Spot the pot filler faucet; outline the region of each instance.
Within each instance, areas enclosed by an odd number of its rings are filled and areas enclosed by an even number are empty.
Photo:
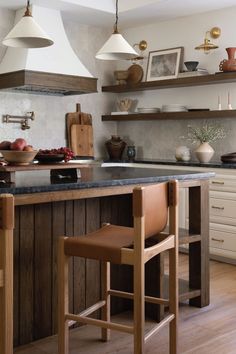
[[[32,110],[32,112],[27,112],[26,115],[22,116],[15,115],[11,115],[7,114],[8,115],[3,115],[3,123],[20,123],[21,125],[21,129],[23,130],[30,129],[29,120],[32,120],[32,122],[35,118],[35,114]]]

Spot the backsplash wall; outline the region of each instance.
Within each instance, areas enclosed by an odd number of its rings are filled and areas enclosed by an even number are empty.
[[[76,103],[80,103],[82,111],[91,113],[93,117],[95,157],[105,156],[104,141],[112,134],[116,134],[117,123],[108,124],[102,123],[101,118],[102,113],[107,110],[111,110],[111,105],[109,97],[101,93],[101,78],[106,81],[110,81],[110,76],[113,71],[114,64],[96,60],[94,55],[111,33],[107,30],[96,27],[78,24],[71,21],[69,22],[64,22],[66,32],[70,41],[72,47],[79,58],[91,73],[95,77],[99,78],[98,83],[98,93],[64,97],[6,92],[0,91],[0,141],[5,140],[13,140],[19,137],[23,137],[36,148],[54,148],[66,145],[65,134],[65,113],[76,111]],[[30,122],[31,129],[25,131],[21,130],[19,124],[10,124],[2,123],[2,115],[8,114],[15,115],[23,115],[28,111],[35,111],[36,117],[35,121]],[[15,15],[13,11],[2,9],[0,7],[0,43],[13,25]],[[2,58],[6,48],[0,44],[0,59]]]
[[[218,71],[219,64],[222,59],[227,58],[226,47],[236,47],[235,28],[236,7],[216,11],[190,16],[128,29],[124,33],[126,39],[131,43],[137,43],[142,39],[146,39],[148,43],[147,57],[149,51],[184,46],[184,61],[191,60],[196,60],[200,62],[199,67],[205,68],[211,73]],[[137,157],[171,159],[175,159],[175,148],[180,145],[188,145],[193,152],[196,147],[192,145],[185,139],[179,137],[187,135],[187,125],[202,126],[205,120],[197,120],[176,120],[119,122],[117,130],[119,135],[127,140],[128,143],[132,143],[137,146]],[[119,99],[126,97],[138,100],[138,107],[160,107],[164,104],[173,103],[177,103],[185,105],[191,108],[204,108],[217,109],[218,95],[221,95],[222,109],[226,109],[227,105],[227,95],[230,91],[233,109],[236,109],[236,84],[226,84],[180,88],[157,90],[125,94],[120,95]],[[207,120],[208,123],[219,124],[225,128],[228,136],[224,139],[211,144],[216,152],[212,160],[218,160],[222,154],[230,152],[236,151],[236,122],[235,118],[225,118],[223,119],[213,119]],[[195,46],[203,42],[205,32],[215,26],[221,27],[222,32],[221,37],[212,41],[219,45],[219,49],[213,51],[207,55],[200,51],[194,50]],[[127,68],[131,63],[118,63],[117,68]],[[144,78],[147,64],[147,58],[143,61]]]

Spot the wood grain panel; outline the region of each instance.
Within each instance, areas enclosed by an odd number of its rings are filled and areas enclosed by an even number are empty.
[[[34,340],[48,336],[51,332],[52,320],[51,309],[52,311],[52,285],[51,287],[52,279],[52,257],[51,224],[51,204],[35,205],[35,239],[34,262],[35,272],[34,295]]]
[[[55,334],[57,333],[57,324],[58,320],[57,307],[57,270],[58,238],[61,236],[65,235],[65,202],[58,202],[52,204],[52,333]]]
[[[20,278],[19,305],[20,314],[19,329],[19,333],[20,345],[33,341],[33,316],[34,312],[33,307],[34,273],[34,209],[30,206],[23,206],[20,210],[20,269],[19,280]]]
[[[73,218],[73,201],[66,201],[65,204],[66,208],[65,209],[65,236],[72,236],[74,235]],[[73,280],[74,276],[73,267],[73,259],[71,258],[69,262],[69,311],[73,311]]]
[[[74,313],[78,313],[85,309],[86,293],[85,281],[86,263],[85,258],[75,257],[74,260],[74,285],[73,283],[74,291],[74,301],[73,305],[74,309]],[[77,236],[85,234],[86,224],[85,201],[86,200],[78,200],[74,202],[74,235]]]
[[[86,259],[86,307],[88,307],[99,301],[101,293],[100,288],[100,261],[94,260]],[[95,199],[90,199],[86,200],[86,233],[96,230],[100,227],[100,202],[98,198],[93,198]],[[94,317],[97,317],[97,314],[95,312]]]

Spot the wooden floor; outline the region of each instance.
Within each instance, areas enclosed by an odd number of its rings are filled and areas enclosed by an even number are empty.
[[[211,305],[201,309],[190,307],[186,304],[182,304],[180,308],[180,354],[236,354],[236,266],[218,262],[211,261]],[[117,332],[112,332],[112,337],[109,343],[99,342],[100,330],[96,328],[88,326],[84,326],[80,328],[73,330],[70,337],[70,354],[132,354],[132,336]],[[22,347],[15,350],[15,354],[57,354],[57,336],[34,342],[34,343],[26,347]],[[151,339],[146,345],[145,354],[164,354],[168,353],[168,330],[164,328],[161,332]],[[187,256],[182,255],[180,268],[182,277],[187,277]],[[129,322],[131,314],[126,312],[117,318]],[[148,321],[147,328],[152,324]]]

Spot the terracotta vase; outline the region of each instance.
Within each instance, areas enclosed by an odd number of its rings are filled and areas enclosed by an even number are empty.
[[[210,146],[208,142],[203,142],[205,143],[201,143],[197,149],[195,151],[196,156],[200,163],[206,163],[210,161],[214,154],[214,149]]]
[[[111,160],[121,160],[123,152],[126,146],[126,144],[119,136],[113,135],[112,135],[111,139],[106,142],[105,145],[107,149],[109,156]]]
[[[228,60],[225,59],[220,62],[219,66],[219,70],[222,71],[228,72],[229,71],[236,71],[236,61],[235,57],[236,47],[228,47],[230,48],[226,48],[226,49],[228,56]]]

